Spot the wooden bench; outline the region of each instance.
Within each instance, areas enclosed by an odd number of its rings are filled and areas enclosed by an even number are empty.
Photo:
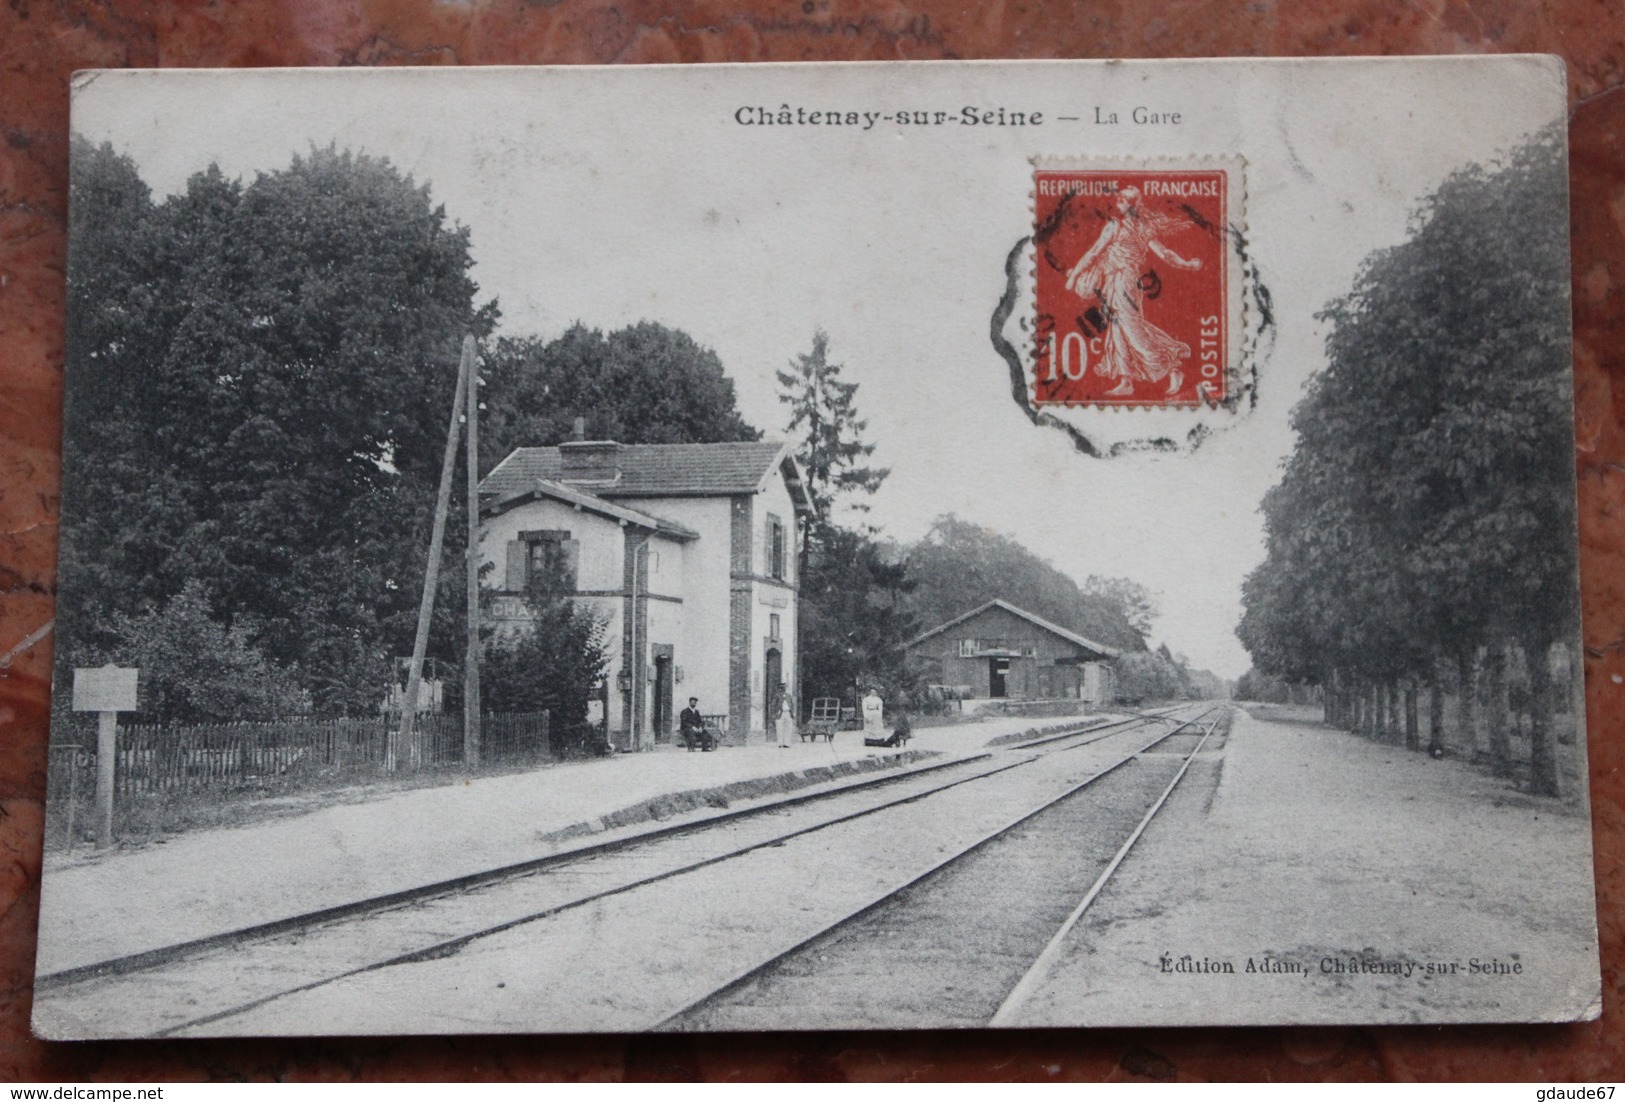
[[[702,714],[701,718],[706,727],[698,737],[679,732],[686,747],[690,752],[695,750],[710,751],[716,749],[727,730],[729,717],[725,714],[709,715]]]

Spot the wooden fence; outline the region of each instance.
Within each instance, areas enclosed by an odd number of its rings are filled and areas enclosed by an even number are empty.
[[[120,724],[115,772],[115,826],[133,803],[169,798],[181,801],[192,795],[272,795],[346,785],[387,776],[387,748],[400,720],[381,717],[223,723],[179,726]],[[90,827],[96,792],[97,756],[94,730],[53,740],[50,750],[47,783],[48,841],[70,845]],[[481,764],[499,767],[543,763],[558,758],[548,712],[482,716]],[[461,715],[426,715],[416,721],[423,769],[458,767],[463,763],[463,724]],[[408,771],[404,755],[398,769]]]

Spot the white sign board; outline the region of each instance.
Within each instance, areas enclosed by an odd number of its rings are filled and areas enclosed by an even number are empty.
[[[99,668],[75,668],[74,673],[72,710],[77,711],[137,711],[138,668],[122,668],[110,664]]]

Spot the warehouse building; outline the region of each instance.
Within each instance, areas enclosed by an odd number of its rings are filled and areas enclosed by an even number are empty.
[[[1098,705],[1110,704],[1116,697],[1116,677],[1112,662],[1120,653],[1117,649],[1098,643],[997,598],[923,634],[906,644],[905,650],[910,666],[938,691],[964,700],[1079,700]]]

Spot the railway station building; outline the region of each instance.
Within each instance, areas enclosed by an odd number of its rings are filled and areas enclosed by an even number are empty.
[[[1074,699],[1097,705],[1112,704],[1116,695],[1116,675],[1112,662],[1121,651],[1091,640],[997,598],[919,636],[905,645],[906,660],[930,685],[955,698],[968,701],[1011,700],[1029,701]]]
[[[492,596],[490,616],[497,632],[521,630],[532,614],[525,596],[537,572],[546,572],[550,588],[593,610],[604,621],[610,661],[601,709],[610,741],[621,750],[648,750],[677,739],[676,717],[692,695],[729,745],[762,740],[783,692],[792,707],[797,679],[799,523],[812,509],[802,476],[785,441],[643,446],[584,440],[578,420],[575,438],[558,446],[518,448],[480,483],[480,557]]]

